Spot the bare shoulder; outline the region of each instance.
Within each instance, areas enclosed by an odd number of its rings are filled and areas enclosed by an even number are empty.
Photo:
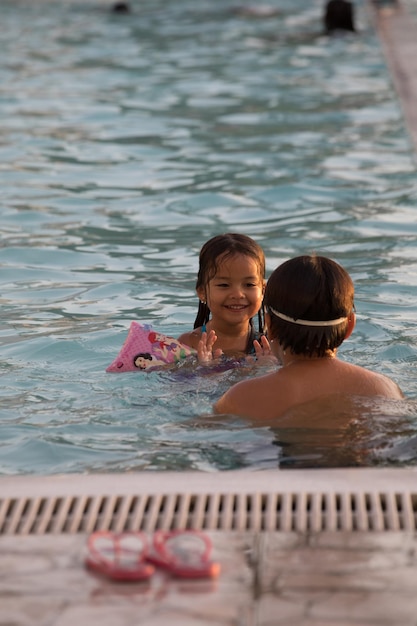
[[[178,339],[179,342],[191,347],[197,350],[198,344],[201,338],[201,327],[190,332],[183,333]]]
[[[386,375],[366,369],[355,365],[350,366],[354,372],[359,375],[361,383],[358,387],[363,387],[363,389],[358,389],[359,393],[361,391],[366,395],[374,395],[381,396],[392,399],[403,399],[404,395],[401,390],[398,384]],[[354,381],[355,384],[358,384]]]
[[[394,399],[403,399],[404,395],[400,388],[398,384],[388,377],[382,374],[374,374],[378,377],[381,390],[386,397]]]

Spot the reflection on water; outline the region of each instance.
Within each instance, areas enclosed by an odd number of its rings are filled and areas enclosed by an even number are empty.
[[[191,428],[190,420],[209,413],[214,399],[242,373],[234,372],[213,376],[109,375],[104,370],[119,350],[132,319],[150,323],[162,331],[177,336],[192,326],[198,302],[194,294],[198,250],[208,238],[222,231],[239,231],[254,236],[265,249],[269,272],[285,258],[313,250],[330,255],[346,267],[356,283],[358,324],[354,334],[339,352],[342,357],[386,373],[399,382],[409,399],[385,419],[368,418],[373,464],[414,463],[417,268],[416,168],[398,103],[363,2],[357,5],[359,35],[330,39],[321,35],[322,0],[270,0],[279,11],[267,18],[251,19],[230,10],[237,3],[220,0],[144,0],[128,14],[113,14],[102,1],[10,0],[2,3],[0,110],[4,122],[0,144],[1,216],[0,263],[1,418],[0,473],[154,470],[191,468],[212,471],[248,466],[256,469],[278,465],[280,451],[269,428],[251,428],[230,419],[202,429]],[[389,423],[390,433],[385,439],[384,423]]]
[[[280,447],[280,466],[284,468],[319,467],[352,467],[415,464],[417,460],[417,433],[412,422],[417,410],[417,403],[410,401],[405,407],[403,402],[383,399],[378,400],[361,397],[338,396],[323,398],[295,408],[270,428],[275,435],[274,444]]]

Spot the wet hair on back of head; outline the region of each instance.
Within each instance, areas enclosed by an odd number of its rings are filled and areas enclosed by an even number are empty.
[[[196,289],[207,286],[210,281],[216,275],[219,265],[227,259],[238,255],[242,255],[250,257],[255,261],[258,266],[260,276],[264,280],[266,268],[264,252],[260,245],[247,235],[235,233],[224,233],[216,236],[207,241],[201,248],[199,256],[199,269],[196,284]],[[200,302],[196,318],[194,324],[194,328],[199,328],[208,322],[210,317],[210,310],[206,302]],[[264,324],[263,319],[263,308],[258,313],[259,332],[262,333]],[[253,321],[251,320],[251,325],[253,328]]]
[[[264,301],[265,308],[270,314],[271,319],[269,339],[278,340],[283,349],[289,349],[296,354],[304,354],[308,356],[322,356],[338,347],[344,340],[348,325],[348,317],[354,309],[354,286],[349,274],[337,263],[326,257],[314,255],[306,255],[291,259],[282,264],[271,274],[266,287]],[[307,320],[312,322],[337,320],[343,318],[340,323],[326,326],[302,325],[302,320]],[[273,311],[278,312],[294,320],[301,320],[297,323],[281,319]]]

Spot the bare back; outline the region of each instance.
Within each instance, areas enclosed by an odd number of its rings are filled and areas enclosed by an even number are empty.
[[[342,361],[336,358],[322,358],[294,362],[273,373],[236,384],[219,399],[214,408],[216,413],[234,414],[254,419],[273,420],[278,418],[291,408],[329,395],[338,394],[374,397],[381,397],[401,400],[404,396],[398,386],[388,377]]]

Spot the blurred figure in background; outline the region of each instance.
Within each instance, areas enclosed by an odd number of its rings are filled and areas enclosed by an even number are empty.
[[[122,13],[128,13],[130,12],[130,8],[128,3],[124,2],[117,2],[113,4],[112,9],[113,12]]]
[[[355,32],[354,19],[354,11],[352,3],[347,0],[329,0],[326,5],[324,17],[324,26],[327,34],[332,34],[338,31],[346,31]]]

